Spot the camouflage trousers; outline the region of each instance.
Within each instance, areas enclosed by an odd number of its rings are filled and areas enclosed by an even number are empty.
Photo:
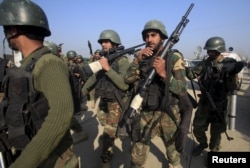
[[[152,124],[157,118],[161,117],[155,128],[153,130],[151,135],[151,139],[155,137],[156,135],[160,136],[163,141],[166,148],[166,154],[170,163],[173,165],[178,165],[180,162],[180,154],[176,151],[175,146],[175,144],[172,138],[177,129],[177,127],[175,123],[167,113],[163,113],[160,111],[156,111],[152,112],[144,112],[140,114],[142,114],[141,121],[141,125],[142,131],[152,126]],[[147,158],[150,151],[150,144],[145,144],[141,142],[134,142],[132,147],[131,160],[132,167],[137,168],[141,167],[140,168],[144,167]],[[180,121],[180,117],[179,110],[178,106],[174,105],[176,106],[171,106],[173,112],[176,118],[178,124]]]
[[[97,116],[99,121],[103,127],[104,129],[103,134],[101,139],[103,146],[101,157],[104,164],[110,161],[113,155],[114,151],[114,141],[117,135],[118,123],[120,119],[121,114],[121,110],[120,105],[116,102],[106,102],[101,100],[99,105],[100,109],[97,113]]]
[[[195,116],[193,122],[193,131],[194,135],[201,146],[205,148],[209,146],[210,150],[215,151],[219,150],[220,146],[221,138],[221,134],[226,131],[226,123],[225,118],[227,114],[227,102],[226,100],[221,102],[215,102],[217,108],[220,113],[221,117],[219,117],[218,113],[214,111],[211,110],[212,108],[206,99],[207,98],[201,97],[199,102],[197,111],[195,112]],[[206,133],[205,133],[208,129],[210,123],[210,141],[208,145],[207,138]]]
[[[121,114],[121,110],[120,105],[116,102],[100,102],[100,109],[97,113],[97,117],[101,124],[104,128],[104,132],[111,137],[115,138],[116,136],[117,129],[118,127],[118,123],[120,119]]]

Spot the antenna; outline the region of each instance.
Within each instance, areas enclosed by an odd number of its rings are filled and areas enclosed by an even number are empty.
[[[197,46],[194,52],[194,54],[196,58],[196,59],[200,59],[200,55],[202,51],[202,47],[201,46]]]

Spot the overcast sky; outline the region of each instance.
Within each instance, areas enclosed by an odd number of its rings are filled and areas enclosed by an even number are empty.
[[[169,36],[175,28],[190,5],[194,2],[194,6],[188,17],[190,21],[184,30],[179,41],[173,48],[177,48],[183,53],[186,58],[194,59],[194,52],[200,46],[203,48],[207,39],[213,36],[219,36],[225,39],[227,48],[231,46],[241,55],[250,58],[250,46],[249,42],[250,36],[250,0],[159,0],[89,0],[32,0],[36,3],[41,6],[47,15],[52,35],[45,40],[56,42],[58,44],[63,42],[63,54],[70,50],[74,50],[85,57],[89,57],[89,51],[87,43],[88,39],[92,44],[93,51],[101,48],[97,41],[101,32],[106,29],[112,29],[117,31],[125,48],[131,47],[142,43],[141,32],[146,22],[150,20],[155,19],[162,21],[166,26]],[[0,40],[3,40],[4,35],[1,26],[0,31]],[[200,55],[206,54],[204,49]],[[6,52],[9,53],[8,49]],[[1,46],[0,51],[2,51]]]

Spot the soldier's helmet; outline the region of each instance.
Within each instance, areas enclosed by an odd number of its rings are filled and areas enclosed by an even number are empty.
[[[66,55],[68,59],[73,59],[71,58],[77,57],[77,53],[73,50],[69,50],[71,51],[68,51]]]
[[[98,43],[102,44],[100,43],[104,40],[109,40],[113,43],[120,45],[121,43],[120,37],[119,36],[117,32],[113,30],[109,29],[102,31],[99,37],[98,42]]]
[[[212,37],[208,39],[205,44],[204,49],[207,50],[214,50],[219,52],[220,53],[224,52],[226,51],[225,42],[223,38],[219,37]]]
[[[145,42],[145,36],[147,31],[152,30],[156,30],[160,32],[162,39],[167,39],[168,37],[168,36],[165,25],[160,21],[158,20],[151,20],[146,23],[142,32],[142,37]]]
[[[48,47],[51,52],[55,55],[59,56],[59,54],[58,45],[57,45],[54,43],[50,41],[44,41],[43,44],[44,46]]]
[[[42,8],[35,3],[29,0],[3,0],[3,1],[0,5],[0,25],[7,26],[31,26],[39,28],[39,32],[37,32],[45,37],[51,35],[48,22],[47,17],[45,13]]]
[[[84,61],[84,59],[82,55],[77,55],[77,59],[83,61]]]
[[[229,47],[229,51],[233,51],[233,47]]]
[[[98,49],[94,52],[94,54],[99,53],[101,53],[101,51],[102,50]]]

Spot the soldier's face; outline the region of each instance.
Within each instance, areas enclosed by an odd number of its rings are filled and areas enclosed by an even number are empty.
[[[208,57],[212,59],[210,60],[216,60],[216,58],[221,54],[217,51],[213,50],[207,50],[207,54],[210,56]]]
[[[101,43],[102,49],[107,52],[110,51],[108,50],[112,48],[112,44],[110,40],[103,40]]]
[[[100,59],[100,57],[101,57],[99,52],[97,53],[95,53],[95,57],[96,59]]]
[[[163,43],[164,40],[162,40],[159,32],[155,31],[151,30],[153,31],[149,31],[145,34],[145,38],[146,46],[152,49],[153,50],[157,50],[159,46]]]

